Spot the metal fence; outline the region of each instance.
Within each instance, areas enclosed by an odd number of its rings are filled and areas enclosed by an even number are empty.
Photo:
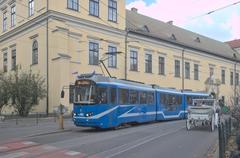
[[[230,116],[229,118],[227,118],[222,121],[221,120],[218,126],[218,130],[219,142],[219,158],[225,158],[226,147],[228,143],[228,141],[230,137],[232,134],[232,120]]]
[[[27,117],[21,117],[17,115],[1,115],[0,120],[0,128],[10,127],[21,126],[36,126],[40,124],[46,124],[51,122],[53,123],[58,121],[58,116],[60,116],[56,113],[53,113],[48,115],[40,113],[32,113]],[[64,118],[71,118],[71,116],[70,114],[66,114],[65,113]]]

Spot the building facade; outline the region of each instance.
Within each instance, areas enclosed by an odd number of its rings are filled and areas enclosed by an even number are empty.
[[[155,84],[165,87],[173,87],[177,89],[191,89],[195,91],[203,91],[214,92],[221,96],[225,97],[226,102],[230,102],[233,95],[233,89],[234,85],[239,83],[239,69],[234,69],[236,58],[235,52],[226,44],[177,27],[170,23],[165,23],[137,13],[137,8],[130,11],[125,9],[125,1],[121,0],[66,0],[59,2],[59,0],[2,0],[0,3],[1,13],[0,20],[2,24],[0,28],[0,71],[7,73],[11,73],[16,65],[20,65],[22,70],[26,70],[30,69],[35,72],[40,74],[46,78],[46,82],[48,94],[46,99],[42,100],[39,105],[33,110],[44,113],[51,113],[55,107],[61,103],[65,105],[71,110],[72,106],[69,102],[69,93],[66,93],[64,100],[60,98],[61,90],[73,83],[77,75],[84,73],[90,73],[94,71],[98,73],[103,73],[107,75],[105,70],[101,68],[100,60],[105,59],[104,62],[112,76],[119,78],[139,81],[149,84]]]

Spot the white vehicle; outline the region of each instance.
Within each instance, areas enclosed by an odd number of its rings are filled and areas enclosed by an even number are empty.
[[[218,116],[219,106],[217,100],[213,99],[194,99],[193,101],[193,105],[188,107],[188,117],[186,122],[186,126],[187,130],[189,130],[193,127],[202,126],[209,126],[212,132],[216,128],[214,127],[218,125]]]

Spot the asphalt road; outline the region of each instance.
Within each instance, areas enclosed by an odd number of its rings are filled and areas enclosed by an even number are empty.
[[[54,157],[61,158],[65,157],[80,158],[84,157],[93,158],[205,158],[208,151],[217,141],[217,131],[212,132],[207,128],[200,128],[187,131],[185,127],[185,120],[177,121],[161,122],[139,125],[131,127],[127,127],[116,130],[97,130],[90,128],[85,128],[71,127],[68,131],[57,133],[45,134],[36,136],[24,137],[20,137],[15,139],[10,139],[0,142],[0,158],[37,157],[46,158]]]

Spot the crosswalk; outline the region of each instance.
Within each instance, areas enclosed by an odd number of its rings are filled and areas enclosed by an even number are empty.
[[[82,158],[87,157],[87,155],[83,153],[76,151],[69,150],[65,149],[61,149],[50,145],[44,144],[40,144],[36,142],[21,140],[17,140],[19,141],[6,142],[2,144],[0,144],[0,158],[56,158],[54,157],[61,158]]]

